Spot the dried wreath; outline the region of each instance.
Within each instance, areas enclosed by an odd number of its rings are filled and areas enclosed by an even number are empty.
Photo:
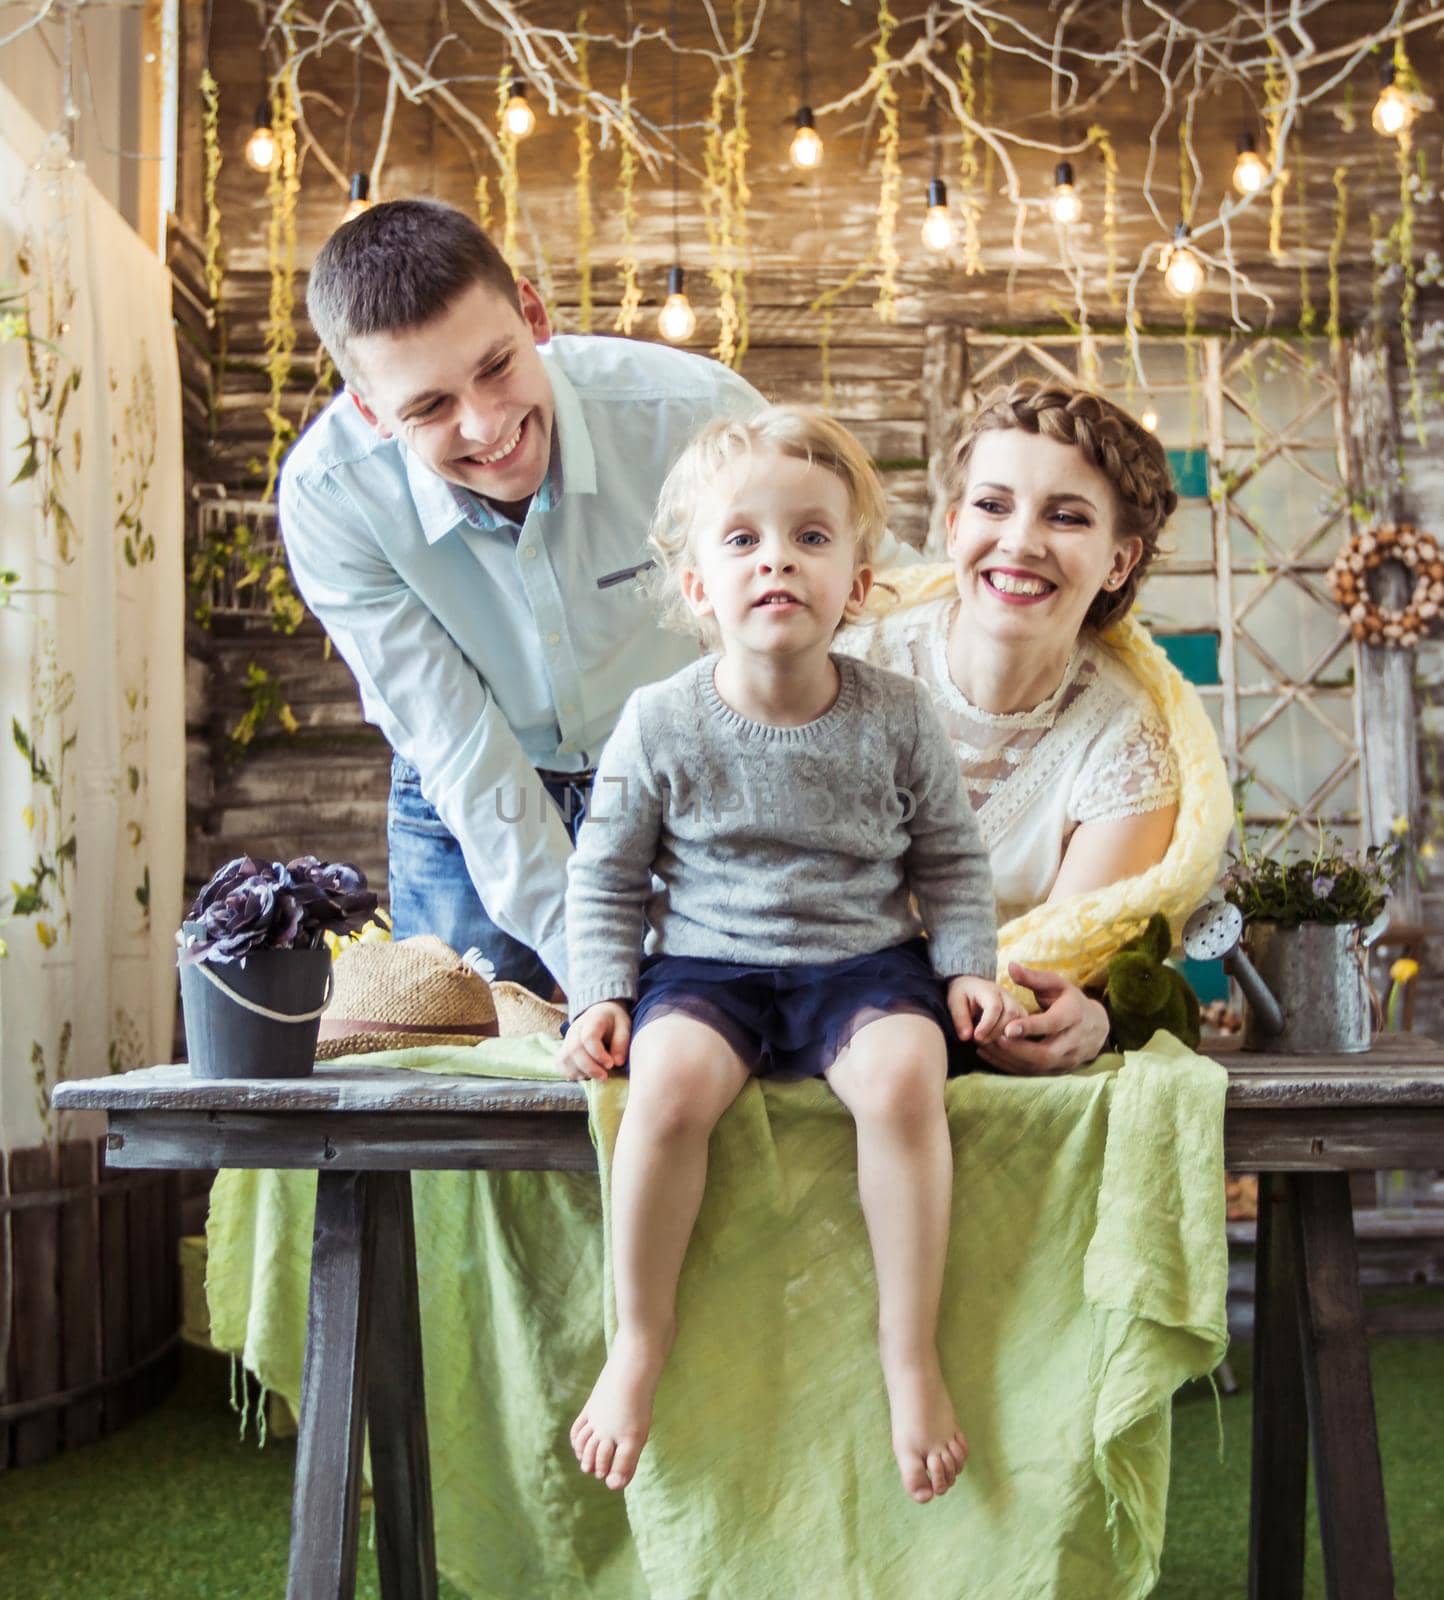
[[[1444,607],[1444,559],[1434,537],[1405,522],[1354,534],[1343,546],[1328,573],[1330,588],[1354,639],[1383,648],[1411,648],[1437,627]],[[1410,600],[1401,608],[1380,606],[1369,592],[1367,574],[1389,560],[1402,564],[1415,579]]]

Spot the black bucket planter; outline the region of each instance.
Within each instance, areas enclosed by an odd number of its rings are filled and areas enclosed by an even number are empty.
[[[322,1009],[329,1000],[332,962],[329,950],[256,950],[244,962],[187,964],[179,968],[190,1075],[205,1078],[296,1078],[313,1072]]]

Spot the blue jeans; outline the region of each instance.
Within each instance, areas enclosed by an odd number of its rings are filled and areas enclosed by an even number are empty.
[[[489,917],[475,889],[459,844],[422,793],[417,770],[398,756],[393,756],[387,823],[390,909],[395,940],[427,932],[436,935],[461,955],[474,946],[493,967],[497,978],[519,983],[546,999],[552,996],[555,980],[534,951],[499,928]],[[557,807],[574,841],[590,795],[590,780],[559,782],[543,779],[545,788]]]

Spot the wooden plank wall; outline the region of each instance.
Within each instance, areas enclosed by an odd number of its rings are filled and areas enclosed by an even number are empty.
[[[61,1451],[92,1442],[157,1403],[175,1382],[180,1305],[177,1242],[180,1224],[178,1175],[164,1172],[108,1172],[102,1140],[80,1139],[0,1155],[0,1230],[9,1230],[10,1277],[0,1277],[0,1318],[11,1331],[0,1401],[0,1471],[37,1464]]]

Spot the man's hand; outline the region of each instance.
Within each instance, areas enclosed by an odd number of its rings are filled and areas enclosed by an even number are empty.
[[[626,1005],[617,1001],[603,1001],[590,1006],[570,1026],[558,1050],[557,1065],[565,1077],[574,1081],[586,1078],[605,1080],[613,1068],[622,1066],[626,1061],[631,1031],[630,1011]]]
[[[1000,1030],[1026,1015],[1019,1002],[992,980],[974,976],[957,976],[948,981],[947,1002],[959,1039],[965,1041],[973,1040],[980,1045],[996,1037]]]
[[[1021,1075],[1036,1075],[1065,1072],[1092,1061],[1106,1045],[1110,1024],[1106,1010],[1074,984],[1055,973],[1010,962],[1009,973],[1014,982],[1032,990],[1040,1007],[1038,1013],[1007,1024],[1001,1035],[979,1051],[981,1058],[998,1071]]]

